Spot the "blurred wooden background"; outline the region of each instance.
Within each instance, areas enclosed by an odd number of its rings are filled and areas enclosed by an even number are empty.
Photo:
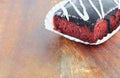
[[[55,4],[61,0],[44,0],[46,1],[40,0],[0,0],[0,78],[120,78],[120,31],[113,37],[110,40],[103,44],[98,46],[86,46],[79,43],[74,42],[57,35],[49,31],[45,30],[44,25],[44,20],[47,13],[50,9]]]

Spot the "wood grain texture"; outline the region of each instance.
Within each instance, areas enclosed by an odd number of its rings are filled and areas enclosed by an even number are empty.
[[[45,30],[44,25],[44,19],[47,13],[53,5],[60,1],[61,0],[45,0],[47,1],[39,0],[0,0],[0,78],[120,78],[120,47],[120,31],[108,41],[105,43],[101,45],[97,46],[89,46],[83,45],[79,43],[74,42],[57,35],[49,31]]]

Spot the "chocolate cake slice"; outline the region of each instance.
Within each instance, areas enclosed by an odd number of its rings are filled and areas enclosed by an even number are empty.
[[[65,0],[67,1],[65,5],[60,6],[60,9],[56,11],[53,18],[54,26],[54,30],[59,31],[59,32],[76,38],[81,40],[85,42],[91,43],[95,43],[99,40],[102,40],[105,36],[106,38],[107,34],[112,34],[112,32],[118,28],[120,24],[120,1],[118,0]]]

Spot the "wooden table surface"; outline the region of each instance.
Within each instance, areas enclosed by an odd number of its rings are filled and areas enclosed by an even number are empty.
[[[45,17],[47,13],[53,5],[60,1],[61,0],[44,0],[46,1],[40,0],[0,0],[0,78],[120,78],[120,31],[113,37],[110,40],[103,44],[98,46],[88,46],[77,43],[64,38],[49,31],[45,30],[44,21]]]

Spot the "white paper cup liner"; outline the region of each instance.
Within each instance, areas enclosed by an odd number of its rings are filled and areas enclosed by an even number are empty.
[[[109,39],[116,33],[119,31],[120,27],[120,26],[115,30],[111,33],[108,33],[107,36],[106,36],[101,40],[97,40],[97,42],[95,43],[91,43],[83,41],[74,37],[72,37],[68,35],[61,33],[55,30],[54,29],[53,18],[56,11],[60,9],[60,6],[63,6],[69,1],[65,0],[63,1],[62,1],[53,7],[48,13],[45,19],[45,27],[46,29],[51,31],[64,37],[70,40],[81,43],[88,45],[97,45],[101,44],[105,42]]]

